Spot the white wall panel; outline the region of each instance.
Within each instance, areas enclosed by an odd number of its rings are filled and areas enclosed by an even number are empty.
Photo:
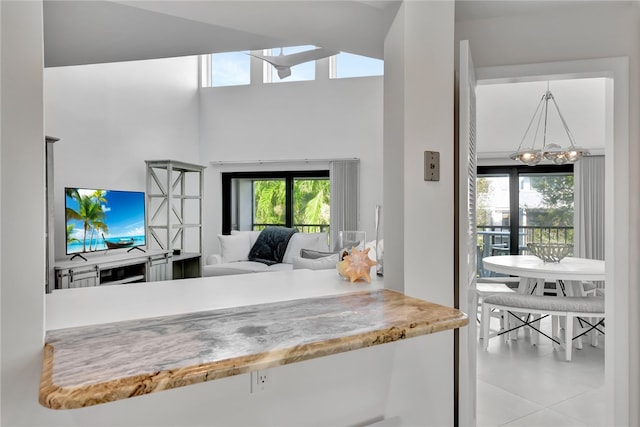
[[[56,258],[65,257],[64,187],[76,187],[141,191],[146,191],[146,160],[169,159],[199,164],[198,149],[198,57],[178,58],[50,68],[44,70],[45,132],[61,139],[55,144],[54,179]]]

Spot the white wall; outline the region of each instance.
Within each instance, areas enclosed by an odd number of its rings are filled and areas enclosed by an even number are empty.
[[[584,78],[580,79],[543,81],[478,85],[476,89],[477,101],[477,145],[478,155],[484,158],[508,159],[509,154],[516,151],[522,139],[542,96],[547,89],[547,83],[570,130],[577,146],[589,149],[592,154],[603,154],[605,145],[605,78]],[[552,102],[549,103],[546,143],[556,143],[564,147],[569,146],[569,139]],[[535,134],[535,148],[542,148],[542,127],[536,121],[532,125],[523,142],[522,147],[530,147],[534,141]]]
[[[56,259],[65,256],[64,187],[78,187],[141,191],[146,191],[146,160],[168,159],[198,163],[198,59],[194,56],[177,58],[52,68],[44,70],[45,134],[61,138],[54,146],[55,234]]]
[[[395,152],[391,158],[385,157],[385,206],[393,206],[391,214],[387,208],[386,231],[393,224],[394,232],[385,236],[385,248],[402,248],[403,254],[401,258],[396,254],[386,257],[385,272],[385,285],[392,288],[397,281],[406,294],[453,307],[454,273],[454,173],[453,97],[454,35],[454,2],[404,2],[396,16],[385,43],[385,49],[394,49],[385,58],[385,94],[393,94],[385,100],[385,123],[390,125],[389,132],[385,129],[384,152]],[[396,353],[386,415],[400,417],[403,425],[454,425],[453,382],[454,357],[453,331],[432,335],[421,341],[409,340],[400,344]],[[440,181],[424,182],[424,150],[440,152]],[[420,403],[407,399],[406,395],[419,397]],[[394,194],[402,187],[402,195]]]
[[[456,26],[456,40],[469,40],[476,67],[525,64],[584,59],[619,57],[629,57],[629,131],[630,145],[628,158],[622,152],[618,162],[628,161],[629,175],[628,197],[630,208],[623,216],[636,219],[640,213],[640,171],[636,166],[640,158],[640,135],[638,119],[640,111],[640,6],[635,2],[606,2],[606,4],[589,4],[569,10],[557,10],[552,14],[536,16],[516,16],[458,22]],[[628,353],[615,355],[624,358],[629,357],[629,394],[616,396],[617,402],[630,401],[630,414],[616,412],[616,423],[631,425],[640,425],[640,409],[632,403],[640,400],[640,340],[634,328],[630,328],[627,335],[619,335],[625,349],[628,337]],[[640,292],[635,283],[639,273],[639,262],[640,232],[637,221],[630,221],[628,225],[629,247],[615,248],[624,253],[629,252],[629,271],[630,283],[627,309],[630,315],[630,325],[640,325]],[[540,22],[544,22],[544,31],[540,30]]]
[[[221,232],[221,189],[220,172],[267,170],[291,170],[328,169],[328,163],[287,162],[259,165],[211,165],[210,162],[233,162],[312,159],[359,158],[361,163],[360,228],[366,231],[368,240],[375,240],[374,216],[376,204],[382,204],[382,77],[373,77],[346,79],[329,79],[326,59],[317,66],[316,81],[261,84],[261,66],[253,67],[252,85],[203,89],[200,94],[201,150],[202,163],[208,166],[205,175],[204,253],[219,253],[218,241],[215,236]]]
[[[387,279],[387,287],[402,292],[404,291],[404,230],[404,214],[405,192],[397,190],[404,187],[404,131],[405,92],[406,88],[404,83],[405,63],[405,55],[410,54],[404,47],[405,42],[404,7],[401,7],[397,14],[393,19],[385,41],[384,70],[385,74],[384,87],[384,118],[383,169],[384,173],[383,210],[386,236],[384,246],[384,274]]]
[[[2,164],[2,142],[3,138],[1,130],[1,124],[3,120],[0,116],[0,164]],[[1,197],[3,180],[0,172],[0,213],[2,210],[3,198]],[[0,423],[1,421],[2,395],[1,378],[1,374],[0,375]],[[2,305],[2,277],[0,274],[0,308]],[[2,361],[2,341],[0,338],[0,373],[1,373]],[[2,84],[0,83],[0,115],[2,111]],[[3,261],[2,254],[2,245],[0,245],[0,271],[2,271],[2,265]],[[2,56],[0,50],[0,82],[2,81]],[[0,242],[2,239],[2,224],[0,221]],[[1,25],[0,28],[0,46],[2,46],[2,36]],[[0,24],[2,21],[2,8],[0,4]],[[0,315],[0,331],[2,331],[2,319]]]
[[[216,236],[221,230],[221,197],[220,170],[328,169],[328,164],[281,164],[265,166],[210,166],[212,161],[361,158],[361,228],[367,232],[368,240],[374,240],[374,207],[382,202],[382,77],[329,80],[327,63],[319,67],[316,81],[215,88],[206,88],[198,93],[198,70],[197,57],[178,58],[54,68],[45,68],[45,100],[46,134],[62,138],[55,146],[55,165],[56,259],[64,256],[64,186],[145,191],[145,159],[171,159],[206,165],[203,237],[205,255],[219,252]],[[254,66],[254,81],[261,79],[261,67]]]
[[[1,10],[2,68],[1,156],[0,203],[2,207],[0,250],[2,257],[0,279],[2,297],[0,310],[2,330],[0,334],[2,352],[0,373],[2,402],[0,423],[4,426],[34,425],[32,414],[38,411],[37,396],[42,357],[44,303],[45,251],[44,138],[42,96],[42,2],[12,2],[2,1],[0,5]]]

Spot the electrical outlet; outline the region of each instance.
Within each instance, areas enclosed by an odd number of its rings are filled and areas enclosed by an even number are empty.
[[[424,151],[424,181],[439,181],[440,177],[440,153],[433,151]]]
[[[259,371],[254,371],[250,373],[251,382],[250,393],[256,393],[263,392],[267,389],[268,381],[269,376],[267,370],[257,370]]]

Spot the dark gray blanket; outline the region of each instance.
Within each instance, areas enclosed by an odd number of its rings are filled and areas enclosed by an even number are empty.
[[[297,232],[297,229],[278,226],[268,226],[260,233],[249,253],[248,259],[270,265],[282,262],[289,241],[293,234]]]

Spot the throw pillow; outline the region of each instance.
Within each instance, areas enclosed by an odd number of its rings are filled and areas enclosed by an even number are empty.
[[[331,255],[319,258],[313,259],[304,258],[300,257],[293,257],[293,269],[301,269],[320,270],[331,269],[335,268],[339,260],[339,256],[337,253]]]
[[[250,246],[252,247],[255,243],[261,231],[245,230],[232,230],[230,235],[236,235],[245,234],[249,235],[250,239]]]
[[[335,254],[339,253],[337,252],[330,252],[320,251],[309,249],[303,248],[300,252],[300,257],[302,258],[311,259],[315,259],[322,258]]]
[[[294,257],[300,256],[301,250],[304,249],[309,249],[319,251],[328,251],[328,238],[327,233],[322,232],[320,233],[297,233],[291,238],[282,262],[291,264]]]
[[[248,234],[230,235],[226,235],[218,234],[218,237],[220,244],[222,263],[241,261],[247,261],[251,247],[250,242],[250,238]]]

